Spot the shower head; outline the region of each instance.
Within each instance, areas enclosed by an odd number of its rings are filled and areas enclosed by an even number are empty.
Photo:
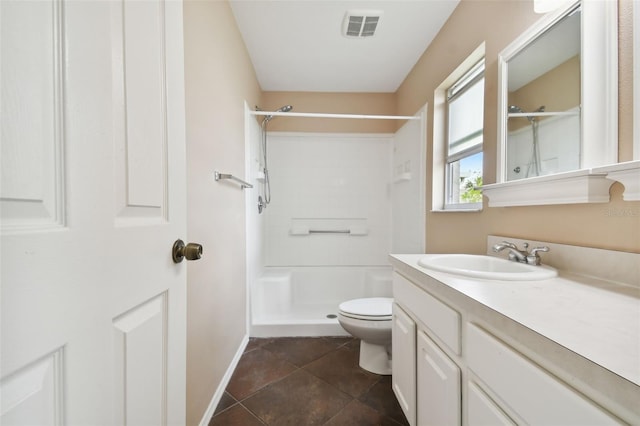
[[[516,105],[510,105],[508,108],[508,113],[525,113],[525,111],[520,107]],[[535,117],[527,115],[526,117],[531,124],[535,121]],[[534,111],[537,112],[543,112],[545,107],[541,106],[538,110]]]
[[[292,105],[285,105],[283,106],[274,112],[288,112],[292,110],[293,109]],[[264,125],[265,124],[274,118],[274,116],[272,115],[267,115],[263,120],[262,124]]]

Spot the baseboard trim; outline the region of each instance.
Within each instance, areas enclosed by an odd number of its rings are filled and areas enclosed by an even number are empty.
[[[211,401],[200,422],[200,426],[208,426],[209,423],[216,409],[233,374],[246,348],[249,341],[249,337],[247,333],[243,338],[236,353],[233,358],[213,396]]]

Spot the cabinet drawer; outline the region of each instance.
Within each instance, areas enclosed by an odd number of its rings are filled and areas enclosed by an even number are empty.
[[[467,324],[465,344],[468,366],[493,392],[497,397],[497,402],[515,413],[528,424],[596,425],[605,424],[619,424],[614,418],[580,394],[566,385],[510,347],[506,345],[475,325]]]
[[[396,302],[405,307],[415,315],[416,319],[422,322],[425,326],[451,350],[456,354],[460,354],[460,315],[455,311],[397,273],[394,273],[393,282],[393,295]]]

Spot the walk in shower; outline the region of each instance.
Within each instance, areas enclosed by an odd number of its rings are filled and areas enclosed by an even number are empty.
[[[336,320],[338,304],[345,300],[362,297],[391,296],[392,273],[387,259],[389,252],[423,252],[424,209],[422,120],[409,120],[397,134],[355,134],[267,132],[267,150],[262,149],[267,121],[257,120],[252,112],[247,111],[248,159],[249,181],[268,187],[271,202],[260,215],[255,207],[255,194],[247,196],[247,277],[250,305],[251,336],[346,335]],[[282,107],[277,114],[285,113]]]

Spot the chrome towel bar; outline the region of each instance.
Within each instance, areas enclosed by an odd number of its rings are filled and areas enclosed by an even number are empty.
[[[240,184],[242,189],[247,188],[253,188],[253,185],[249,183],[230,174],[219,173],[218,171],[214,171],[214,178],[216,181],[223,180],[227,179],[232,180]]]

